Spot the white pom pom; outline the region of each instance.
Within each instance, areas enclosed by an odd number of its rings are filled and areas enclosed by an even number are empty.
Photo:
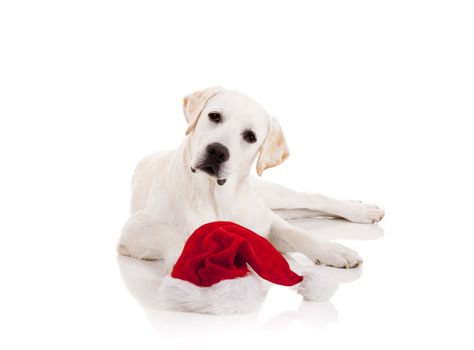
[[[333,280],[324,274],[324,273],[319,272],[318,273],[307,271],[303,273],[303,280],[300,284],[298,288],[298,293],[302,295],[306,301],[328,301],[336,291],[338,283]]]

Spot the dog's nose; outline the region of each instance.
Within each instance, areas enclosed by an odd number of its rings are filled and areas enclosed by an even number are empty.
[[[228,148],[221,144],[222,143],[215,143],[209,144],[206,149],[208,159],[212,160],[216,162],[221,163],[227,161],[229,158],[229,153]]]

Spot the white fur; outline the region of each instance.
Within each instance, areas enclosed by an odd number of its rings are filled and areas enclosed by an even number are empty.
[[[269,116],[265,110],[250,98],[235,91],[218,88],[211,88],[187,96],[184,101],[185,116],[188,123],[187,135],[181,145],[175,150],[153,154],[140,161],[133,176],[131,214],[122,231],[118,248],[120,254],[146,259],[163,259],[169,272],[181,252],[187,237],[202,224],[218,220],[233,221],[254,231],[269,239],[280,252],[301,252],[314,262],[337,267],[355,267],[363,261],[354,251],[340,244],[318,240],[308,232],[289,224],[272,210],[276,210],[280,214],[286,210],[292,211],[292,217],[298,216],[298,210],[304,209],[304,215],[343,217],[354,222],[369,223],[378,222],[384,215],[384,211],[374,206],[355,201],[342,201],[316,194],[297,192],[279,185],[259,180],[249,175],[252,165],[258,156],[258,172],[279,164],[288,156],[288,150],[281,127],[276,119]],[[191,168],[196,166],[205,153],[206,146],[214,142],[219,142],[228,148],[230,156],[223,166],[218,179],[227,179],[223,187],[217,184],[216,178],[198,170],[193,173]],[[251,128],[257,136],[257,142],[250,144],[243,140],[242,133]],[[207,118],[209,112],[219,112],[224,119],[218,126]]]
[[[200,287],[186,281],[167,276],[164,280],[158,291],[158,305],[164,309],[179,311],[195,312],[213,314],[230,314],[255,312],[263,301],[269,286],[256,276],[249,275],[244,277],[221,281],[209,287]]]
[[[251,274],[247,276],[230,280],[224,280],[209,287],[200,287],[186,281],[169,276],[165,277],[158,290],[157,299],[159,308],[178,311],[193,312],[212,314],[233,314],[255,312],[262,303],[269,288],[270,284],[262,280],[257,276]],[[333,276],[327,273],[305,271],[303,275],[303,280],[296,288],[306,301],[328,301],[336,290],[338,285],[337,281],[332,282]]]

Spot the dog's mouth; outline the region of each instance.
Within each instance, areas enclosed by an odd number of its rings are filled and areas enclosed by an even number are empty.
[[[218,170],[210,166],[205,166],[198,168],[198,169],[203,171],[208,174],[208,175],[217,177],[218,175]]]
[[[217,184],[221,186],[225,184],[226,180],[225,178],[220,178],[220,169],[217,167],[210,166],[204,165],[200,165],[202,166],[191,167],[191,171],[195,174],[196,170],[200,170],[206,173],[210,176],[218,178],[216,180]]]

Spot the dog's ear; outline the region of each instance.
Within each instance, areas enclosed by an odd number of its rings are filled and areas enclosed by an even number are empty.
[[[217,86],[198,91],[195,92],[183,98],[183,110],[188,126],[186,131],[186,135],[192,132],[195,126],[202,111],[205,107],[209,99],[214,96],[218,93],[224,88]]]
[[[256,166],[258,175],[261,176],[264,170],[278,165],[288,158],[289,154],[289,150],[287,145],[285,139],[283,132],[279,123],[276,118],[271,118],[268,132],[264,142],[261,147]]]

